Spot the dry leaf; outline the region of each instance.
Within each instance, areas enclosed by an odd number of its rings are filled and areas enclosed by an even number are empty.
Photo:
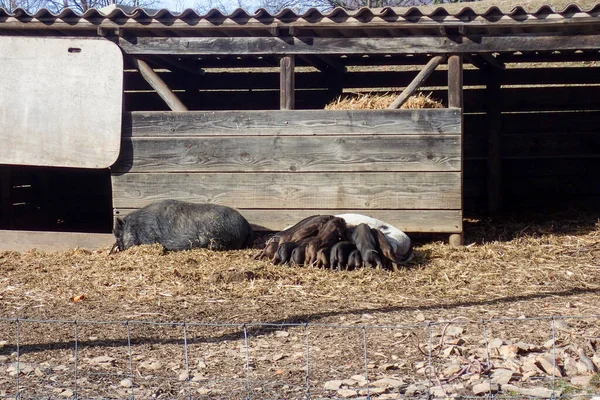
[[[71,297],[71,301],[75,302],[74,303],[88,299],[86,294],[82,294],[80,295],[79,295]]]

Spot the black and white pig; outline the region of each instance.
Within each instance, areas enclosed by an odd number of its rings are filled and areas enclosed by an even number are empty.
[[[225,206],[210,203],[200,204],[186,202],[175,200],[165,200],[151,204],[117,220],[114,229],[116,240],[113,250],[117,248],[122,251],[136,245],[159,243],[168,250],[173,251],[195,248],[207,248],[215,250],[230,250],[239,249],[251,246],[253,241],[253,231],[247,220],[235,209]]]

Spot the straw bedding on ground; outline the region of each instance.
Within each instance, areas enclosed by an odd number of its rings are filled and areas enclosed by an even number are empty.
[[[371,269],[338,272],[307,267],[290,268],[252,259],[257,249],[223,252],[215,252],[204,249],[167,253],[158,245],[137,247],[109,256],[107,248],[89,251],[75,249],[67,252],[45,253],[34,251],[24,253],[8,252],[0,253],[1,285],[0,289],[2,316],[13,317],[103,319],[134,319],[216,321],[226,322],[329,320],[343,314],[359,313],[363,310],[381,311],[390,321],[407,322],[398,313],[423,309],[454,315],[459,310],[477,317],[498,316],[517,316],[525,310],[527,315],[595,312],[600,284],[600,230],[595,219],[588,215],[585,220],[563,221],[562,225],[513,223],[488,225],[485,221],[467,222],[467,247],[453,248],[439,241],[425,241],[416,245],[416,257],[407,268],[396,272]],[[73,297],[85,295],[82,300],[74,302]],[[567,301],[576,308],[565,307]],[[515,305],[514,311],[505,304]]]

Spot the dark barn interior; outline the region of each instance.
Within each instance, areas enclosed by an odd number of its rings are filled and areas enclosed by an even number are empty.
[[[278,110],[283,108],[281,82],[282,51],[268,48],[275,39],[288,43],[318,39],[331,40],[312,51],[299,49],[294,55],[294,110],[317,110],[344,93],[402,92],[435,54],[460,54],[464,63],[463,80],[464,123],[463,150],[463,217],[538,209],[562,211],[579,207],[598,208],[600,193],[600,132],[600,33],[599,6],[587,11],[573,5],[561,11],[543,7],[533,13],[520,8],[507,12],[494,8],[478,13],[467,7],[452,15],[441,8],[427,15],[413,9],[400,13],[390,9],[350,12],[335,10],[325,15],[313,10],[301,17],[288,10],[274,17],[264,12],[251,16],[239,11],[228,17],[214,11],[203,17],[189,11],[177,16],[164,11],[152,16],[139,10],[129,14],[117,9],[105,15],[94,11],[81,16],[66,12],[58,16],[43,11],[32,17],[23,12],[10,14],[0,10],[0,35],[104,37],[120,45],[125,55],[123,124],[126,131],[131,112],[172,110],[139,71],[148,65],[188,110]],[[113,212],[110,171],[1,165],[2,195],[0,229],[110,232]],[[448,106],[448,72],[443,64],[418,89]],[[186,37],[192,46],[209,46],[212,50],[187,52],[180,47]],[[349,41],[347,55],[342,49],[326,47]],[[407,44],[396,50],[395,46],[406,39]],[[254,49],[263,39],[265,48]]]

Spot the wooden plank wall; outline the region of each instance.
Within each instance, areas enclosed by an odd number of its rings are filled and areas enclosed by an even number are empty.
[[[600,205],[600,176],[597,172],[600,165],[600,101],[597,91],[600,84],[600,66],[596,63],[574,63],[561,68],[555,63],[542,67],[510,66],[501,73],[499,95],[499,130],[497,134],[500,150],[497,161],[501,166],[500,189],[504,208],[508,210],[536,204],[561,203],[573,200]],[[194,109],[279,109],[279,71],[268,72],[212,72],[190,79],[182,79],[168,72],[161,73],[161,77]],[[488,136],[490,128],[487,112],[486,85],[489,81],[488,72],[476,69],[465,69],[464,75],[464,210],[470,214],[488,210]],[[417,75],[414,71],[353,71],[344,73],[337,85],[347,90],[367,92],[377,88],[404,87]],[[297,72],[296,77],[296,109],[320,109],[338,94],[330,85],[329,75],[317,72]],[[129,110],[165,110],[164,104],[134,72],[128,72],[125,81],[125,103]],[[426,83],[425,92],[447,104],[447,71],[434,71]]]
[[[261,111],[131,112],[124,116],[122,151],[116,164],[112,167],[113,203],[116,215],[124,215],[153,201],[170,198],[201,202],[213,202],[238,208],[259,229],[279,230],[308,215],[323,213],[357,212],[372,215],[410,232],[441,232],[454,233],[462,231],[461,164],[461,112],[456,109],[420,110],[336,111]]]

